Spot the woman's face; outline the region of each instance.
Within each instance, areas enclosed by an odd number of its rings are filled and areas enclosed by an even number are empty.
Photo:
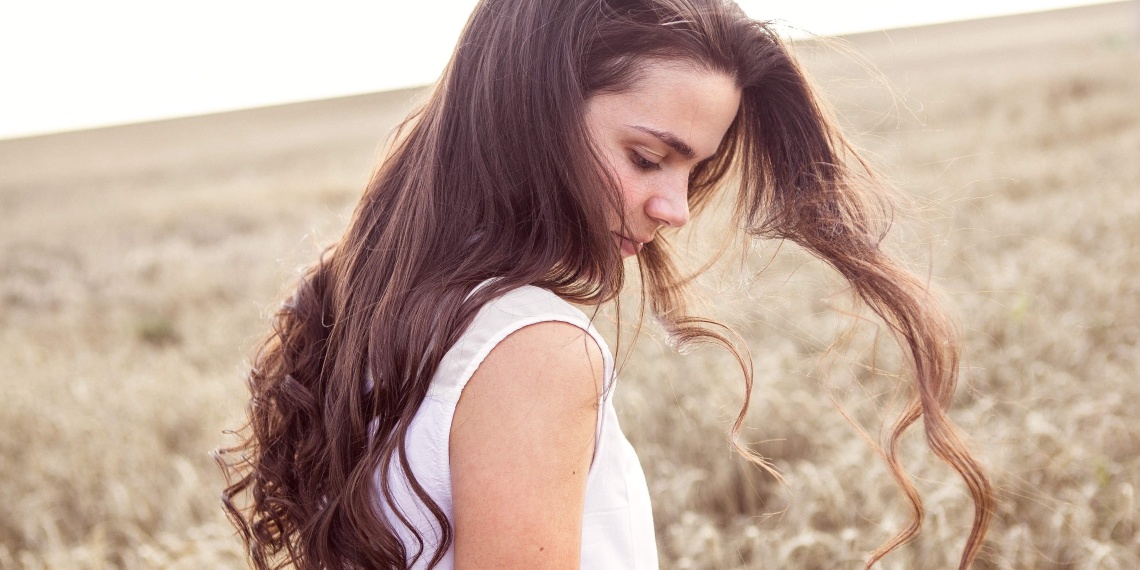
[[[608,164],[619,185],[624,218],[615,214],[608,225],[624,257],[634,255],[664,227],[680,227],[689,220],[688,195],[689,174],[697,164],[713,156],[737,112],[741,95],[731,78],[721,73],[697,70],[690,66],[666,61],[646,61],[642,77],[628,92],[593,96],[587,103],[585,121],[599,151]]]

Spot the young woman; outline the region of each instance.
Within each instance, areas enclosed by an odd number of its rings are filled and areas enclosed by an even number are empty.
[[[292,564],[300,568],[656,568],[657,560],[648,492],[638,460],[619,429],[612,401],[613,356],[585,314],[568,303],[596,306],[614,298],[624,286],[623,257],[636,257],[648,306],[678,344],[708,339],[734,350],[709,321],[686,313],[685,284],[669,259],[668,237],[720,191],[733,194],[737,226],[753,238],[791,239],[832,265],[892,330],[909,355],[917,397],[896,425],[886,451],[891,468],[915,507],[913,523],[871,556],[871,563],[918,533],[922,504],[894,457],[902,430],[922,418],[930,447],[964,477],[977,509],[961,563],[966,568],[981,547],[992,501],[990,485],[946,416],[958,367],[952,330],[920,281],[898,267],[879,247],[890,214],[875,179],[828,117],[801,70],[774,33],[726,0],[483,0],[472,14],[448,67],[426,103],[399,128],[343,236],[302,277],[252,364],[249,438],[234,450],[242,459],[223,463],[231,481],[223,500],[258,569]]]

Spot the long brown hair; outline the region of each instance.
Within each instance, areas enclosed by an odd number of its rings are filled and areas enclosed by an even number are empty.
[[[918,534],[923,504],[898,462],[897,445],[904,431],[922,417],[929,447],[963,476],[975,504],[975,519],[960,562],[965,569],[980,549],[993,504],[991,486],[947,416],[959,364],[954,331],[923,283],[891,260],[880,248],[891,214],[886,192],[825,111],[799,65],[768,26],[748,18],[735,4],[724,0],[482,0],[471,15],[444,75],[421,108],[398,128],[345,233],[303,276],[273,319],[273,329],[254,356],[249,377],[249,421],[243,442],[218,454],[229,483],[223,494],[224,508],[241,533],[256,568],[404,568],[425,555],[434,566],[453,540],[447,516],[412,476],[410,486],[439,523],[437,548],[401,543],[391,522],[379,514],[378,500],[399,512],[387,483],[391,468],[411,473],[403,440],[441,359],[485,302],[511,289],[532,283],[578,303],[597,305],[614,298],[624,285],[623,265],[606,223],[607,212],[620,211],[616,185],[593,147],[582,120],[585,103],[593,95],[630,89],[647,58],[680,60],[734,77],[743,94],[739,111],[715,157],[693,169],[689,204],[698,212],[716,191],[735,191],[738,226],[755,238],[791,239],[838,270],[906,348],[916,389],[914,398],[891,432],[884,456],[912,506],[911,523],[872,555],[869,565]],[[732,432],[737,436],[747,410],[752,369],[717,324],[685,312],[685,282],[669,259],[663,237],[645,245],[639,257],[647,306],[679,345],[711,340],[740,357],[745,380],[745,402]],[[739,452],[765,468],[762,458],[738,443]],[[498,278],[472,294],[478,284]]]

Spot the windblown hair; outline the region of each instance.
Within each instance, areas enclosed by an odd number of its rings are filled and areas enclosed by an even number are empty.
[[[345,235],[303,274],[254,357],[248,381],[251,394],[245,440],[218,455],[229,484],[222,495],[225,509],[242,535],[256,568],[402,568],[423,557],[435,565],[453,540],[447,516],[413,477],[410,486],[438,521],[441,540],[434,549],[403,543],[379,508],[382,500],[400,517],[387,481],[393,468],[411,474],[404,440],[440,361],[486,302],[520,285],[537,285],[578,303],[596,305],[615,298],[624,284],[623,264],[606,221],[608,212],[621,211],[617,186],[587,133],[583,113],[590,96],[632,89],[646,60],[680,61],[734,78],[742,93],[740,109],[714,158],[697,165],[690,178],[690,205],[698,212],[717,191],[734,192],[738,227],[754,238],[791,240],[835,268],[890,329],[907,354],[915,388],[911,402],[893,426],[883,455],[913,508],[910,523],[871,555],[868,566],[917,535],[924,515],[921,499],[899,463],[896,448],[905,430],[921,418],[929,447],[963,477],[975,504],[975,519],[960,562],[965,569],[980,550],[993,505],[992,487],[947,415],[959,367],[954,329],[924,283],[896,264],[880,247],[892,214],[888,193],[837,128],[791,54],[765,23],[753,21],[728,0],[481,0],[467,24],[451,61],[425,104],[399,127],[356,209]],[[685,284],[669,257],[665,237],[658,237],[639,253],[644,300],[678,345],[714,341],[736,354],[745,375],[745,400],[732,432],[734,443],[747,412],[752,368],[715,322],[686,313]],[[736,442],[737,450],[761,467],[771,469],[758,455]]]

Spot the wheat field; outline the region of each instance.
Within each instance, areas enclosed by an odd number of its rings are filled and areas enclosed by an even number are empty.
[[[420,92],[413,90],[0,142],[0,503],[0,568],[245,568],[241,546],[219,508],[220,476],[209,454],[244,417],[244,365],[288,281],[343,229],[383,138]],[[962,331],[965,357],[953,418],[960,423],[1000,492],[994,522],[977,568],[1140,569],[1140,533],[1135,494],[1140,482],[1140,390],[1140,5],[1117,4],[859,35],[825,45],[798,41],[796,48],[853,138],[905,198],[891,243],[911,266],[940,288]],[[651,322],[635,340],[625,330],[618,352],[624,364],[615,400],[623,428],[638,451],[650,485],[663,569],[782,568],[860,568],[872,550],[904,524],[908,508],[874,449],[859,436],[856,424],[878,439],[905,382],[887,334],[853,305],[837,276],[790,244],[760,243],[747,258],[729,256],[700,282],[700,309],[738,330],[750,349],[757,379],[744,438],[783,472],[784,486],[733,455],[725,435],[741,402],[741,374],[729,356],[713,348],[675,355]],[[973,514],[964,485],[924,448],[920,427],[905,440],[904,459],[926,501],[924,533],[882,561],[881,568],[954,568]],[[681,235],[699,264],[707,236]],[[616,329],[602,315],[599,325],[611,336]]]

